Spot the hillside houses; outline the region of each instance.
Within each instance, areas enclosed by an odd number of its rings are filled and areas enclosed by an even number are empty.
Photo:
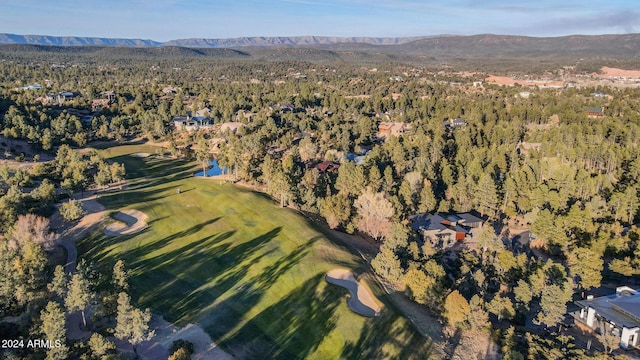
[[[241,109],[236,112],[236,119],[239,120],[243,119],[248,120],[250,121],[251,119],[255,114],[250,111],[243,109]]]
[[[23,90],[38,90],[42,88],[43,87],[39,84],[32,84],[34,85],[30,85],[20,88]]]
[[[220,132],[224,133],[228,131],[232,133],[236,133],[239,129],[245,126],[243,123],[239,122],[225,122],[227,123],[223,123],[220,127]]]
[[[338,170],[340,166],[340,164],[330,161],[324,161],[313,166],[312,168],[313,168],[317,169],[320,173],[324,173],[328,172],[337,173]]]
[[[435,249],[442,250],[447,249],[455,245],[456,243],[470,240],[477,235],[484,222],[484,220],[469,213],[446,214],[440,213],[424,213],[411,217],[411,228],[419,234],[425,242],[428,241]]]

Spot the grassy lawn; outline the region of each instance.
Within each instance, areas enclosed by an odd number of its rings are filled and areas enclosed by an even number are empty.
[[[240,358],[323,359],[350,358],[426,358],[431,352],[431,341],[420,335],[394,309],[376,286],[372,286],[377,296],[387,305],[379,317],[368,319],[352,313],[346,305],[347,290],[325,283],[324,274],[332,268],[345,267],[360,275],[365,269],[362,261],[344,248],[323,236],[307,219],[288,209],[281,209],[271,199],[247,189],[190,176],[199,169],[199,164],[156,158],[139,158],[128,155],[140,152],[153,152],[139,145],[129,145],[102,150],[104,155],[125,163],[131,186],[120,192],[101,196],[98,200],[111,210],[128,208],[141,210],[147,214],[149,227],[139,234],[120,238],[104,236],[100,231],[79,242],[79,253],[106,270],[118,259],[124,259],[132,274],[133,297],[142,305],[178,324],[198,323],[225,349]]]

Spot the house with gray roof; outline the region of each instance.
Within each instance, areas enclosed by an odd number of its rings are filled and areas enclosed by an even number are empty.
[[[199,129],[213,126],[213,119],[208,117],[198,116],[191,116],[191,112],[187,112],[187,116],[175,117],[173,119],[175,129],[183,131],[194,131]]]
[[[447,249],[459,242],[470,241],[477,233],[485,221],[469,213],[446,214],[440,213],[425,213],[412,216],[410,219],[412,229],[420,234],[424,241],[429,241],[435,249]]]
[[[74,91],[64,91],[60,92],[51,94],[47,94],[45,99],[46,103],[56,105],[61,105],[67,101],[73,100],[75,98],[81,95],[79,94],[81,93]]]
[[[576,319],[591,328],[599,332],[603,330],[607,331],[616,336],[620,337],[620,347],[625,349],[630,346],[637,347],[640,334],[640,292],[626,286],[617,287],[615,294],[598,297],[589,296],[584,300],[575,302],[580,308],[579,314],[577,314]]]
[[[467,121],[461,118],[456,118],[454,119],[449,119],[443,122],[444,127],[449,130],[453,130],[459,128],[461,128],[467,126]]]

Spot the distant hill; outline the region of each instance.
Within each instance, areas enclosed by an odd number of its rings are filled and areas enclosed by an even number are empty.
[[[43,45],[19,44],[0,44],[0,53],[33,53],[78,55],[82,54],[93,55],[100,57],[144,57],[148,58],[171,57],[192,57],[225,58],[239,58],[250,57],[251,55],[245,52],[228,48],[193,48],[172,46],[150,47],[103,46],[65,46]]]
[[[39,35],[20,35],[0,33],[0,44],[21,44],[44,45],[67,46],[121,46],[144,47],[151,47],[163,45],[162,43],[150,40],[134,39],[120,39],[108,38],[82,37],[70,36],[66,37]]]
[[[608,35],[576,35],[560,37],[537,37],[515,36],[483,34],[470,36],[453,36],[434,38],[425,38],[397,46],[396,50],[406,54],[419,55],[429,54],[433,56],[443,56],[488,57],[511,56],[517,57],[532,56],[540,57],[552,55],[561,55],[582,56],[591,58],[596,57],[640,57],[640,34]]]
[[[227,39],[185,39],[168,41],[163,43],[150,40],[132,39],[117,39],[0,34],[0,55],[15,56],[22,54],[58,54],[65,56],[76,54],[86,54],[97,58],[144,57],[156,58],[165,57],[207,58],[214,59],[253,59],[271,61],[299,60],[304,61],[345,61],[363,63],[378,63],[397,62],[417,64],[446,65],[457,63],[489,64],[495,69],[509,70],[517,68],[531,70],[552,62],[556,64],[586,60],[591,64],[618,66],[626,64],[633,67],[640,65],[640,34],[606,35],[578,35],[559,37],[534,37],[486,34],[469,36],[444,35],[433,37],[395,38],[302,36],[296,37],[250,37]]]
[[[288,45],[292,46],[311,45],[351,44],[390,45],[396,45],[403,44],[420,39],[425,37],[409,37],[387,38],[363,37],[334,37],[312,36],[298,36],[294,37],[246,37],[223,39],[186,39],[172,40],[164,43],[163,45],[183,46],[192,47],[216,47],[271,46],[279,46]]]
[[[313,36],[275,37],[245,37],[221,39],[199,39],[195,38],[171,40],[166,42],[158,42],[150,40],[134,39],[122,39],[87,37],[66,37],[39,35],[0,34],[0,44],[22,44],[68,46],[98,46],[143,47],[171,46],[188,47],[215,48],[221,47],[268,46],[275,46],[290,45],[294,46],[305,45],[325,45],[347,43],[358,43],[374,45],[396,45],[403,44],[426,37],[407,37],[387,38],[365,37],[335,37]]]

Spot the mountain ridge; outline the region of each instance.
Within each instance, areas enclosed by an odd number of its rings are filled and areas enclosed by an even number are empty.
[[[407,38],[329,37],[310,36],[292,37],[251,37],[227,39],[191,39],[173,40],[162,43],[144,39],[117,39],[0,34],[0,54],[38,53],[45,54],[86,54],[90,56],[132,57],[141,56],[154,58],[167,57],[181,57],[235,59],[328,61],[340,60],[367,63],[394,62],[421,63],[439,63],[486,60],[497,61],[506,64],[525,60],[530,67],[536,62],[559,61],[563,62],[570,61],[575,62],[584,59],[603,61],[623,61],[640,65],[640,34],[576,35],[557,37],[532,37],[528,36],[484,34],[474,35],[449,35]]]
[[[144,47],[176,46],[187,47],[232,47],[255,46],[283,46],[288,45],[292,46],[309,45],[328,45],[346,43],[362,43],[372,45],[399,45],[420,39],[429,38],[428,36],[404,37],[345,37],[323,36],[293,36],[271,37],[256,36],[252,37],[218,38],[194,38],[178,39],[161,42],[148,39],[113,38],[70,36],[28,35],[22,35],[7,33],[0,33],[0,44],[52,45],[57,46],[111,46]]]

